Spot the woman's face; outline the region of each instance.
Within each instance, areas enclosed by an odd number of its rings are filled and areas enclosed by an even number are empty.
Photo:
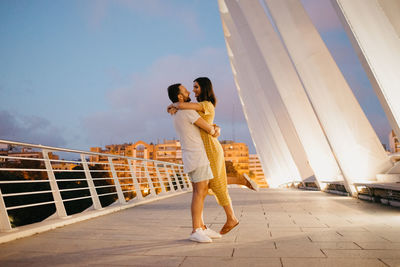
[[[200,95],[201,91],[201,89],[198,83],[196,82],[194,82],[193,85],[193,91],[195,95],[195,97],[198,97]]]

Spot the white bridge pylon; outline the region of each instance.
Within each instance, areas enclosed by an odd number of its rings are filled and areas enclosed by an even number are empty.
[[[280,148],[282,146],[285,157],[292,165],[293,172],[298,173],[302,180],[313,176],[313,172],[307,162],[307,158],[301,143],[298,139],[296,132],[292,124],[285,108],[279,96],[273,95],[277,91],[269,90],[264,90],[264,87],[275,88],[274,82],[263,64],[263,61],[249,53],[244,49],[243,40],[239,38],[233,21],[227,16],[223,16],[224,22],[231,35],[227,40],[233,55],[232,58],[233,64],[236,68],[238,72],[237,76],[240,84],[246,79],[245,84],[252,84],[251,91],[247,95],[255,101],[253,107],[264,111],[259,113],[260,119],[265,117],[261,114],[265,114],[266,123],[264,125],[268,124],[271,128],[270,132],[274,132],[274,137],[281,142]],[[250,50],[255,50],[258,48],[254,47]],[[263,72],[265,75],[258,75]]]
[[[274,28],[259,0],[219,0],[220,11],[227,47],[236,84],[251,134],[264,169],[269,176],[269,183],[275,185],[284,184],[292,179],[286,175],[293,175],[293,166],[303,180],[311,173],[315,174],[317,184],[322,190],[326,182],[338,182],[343,181],[347,191],[352,194],[356,192],[351,185],[355,182],[377,181],[376,175],[387,172],[393,165],[384,150],[377,136],[325,45],[301,4],[299,0],[265,0],[264,4],[270,14],[278,32]]]
[[[296,167],[281,133],[275,118],[271,116],[272,112],[268,103],[264,103],[265,97],[263,92],[259,85],[255,82],[256,78],[253,76],[254,72],[248,72],[247,63],[239,60],[243,58],[236,57],[233,51],[236,47],[230,48],[230,45],[232,36],[224,21],[224,30],[229,56],[234,74],[235,82],[237,86],[240,99],[243,106],[253,140],[256,144],[256,148],[260,156],[260,161],[265,162],[268,167],[266,169],[270,176],[270,182],[271,186],[278,186],[280,182],[292,182],[300,179],[300,175]],[[245,84],[252,93],[242,94],[241,88],[241,84]],[[258,121],[248,119],[259,117]],[[257,105],[257,109],[253,108]],[[236,72],[236,66],[238,69]],[[259,123],[261,121],[264,123]],[[263,141],[268,140],[268,142]]]
[[[341,20],[367,74],[385,112],[392,128],[395,132],[397,136],[400,136],[400,63],[400,1],[396,0],[331,0]]]

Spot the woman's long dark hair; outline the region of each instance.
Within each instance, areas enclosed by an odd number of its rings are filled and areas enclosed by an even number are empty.
[[[206,101],[210,101],[214,106],[215,107],[217,103],[217,100],[214,93],[212,84],[209,78],[205,77],[200,77],[196,79],[192,82],[197,82],[200,87],[201,92],[200,93],[198,97],[196,98],[198,102]]]

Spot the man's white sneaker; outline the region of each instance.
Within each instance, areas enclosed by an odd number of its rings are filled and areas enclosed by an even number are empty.
[[[209,237],[213,239],[217,239],[222,237],[222,235],[209,228],[207,228],[202,231]]]
[[[191,234],[189,238],[190,240],[201,243],[208,243],[212,242],[211,238],[207,236],[201,228],[197,228],[194,233]]]

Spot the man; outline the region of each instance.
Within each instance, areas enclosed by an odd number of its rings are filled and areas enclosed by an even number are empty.
[[[189,239],[198,242],[212,242],[212,238],[220,238],[221,235],[210,229],[205,227],[202,216],[204,205],[204,200],[207,194],[208,188],[208,183],[209,179],[213,179],[213,175],[211,169],[200,134],[200,128],[212,135],[216,137],[220,134],[217,128],[210,125],[204,120],[200,116],[195,110],[179,110],[173,117],[176,131],[179,136],[182,150],[182,157],[184,165],[184,170],[188,175],[192,183],[193,189],[192,201],[191,205],[192,225],[193,229]],[[190,102],[190,93],[182,84],[174,84],[168,87],[168,94],[170,99],[173,103],[180,102]]]

